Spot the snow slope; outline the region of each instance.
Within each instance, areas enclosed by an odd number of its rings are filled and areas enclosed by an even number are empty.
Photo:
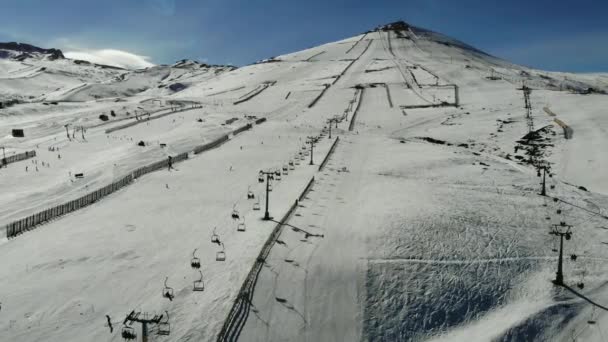
[[[572,289],[601,305],[607,306],[608,178],[600,171],[608,167],[606,97],[605,75],[569,75],[532,70],[503,61],[443,35],[421,28],[392,26],[237,69],[195,65],[185,62],[128,73],[115,79],[80,87],[75,83],[53,93],[59,104],[26,103],[0,110],[0,143],[11,153],[35,148],[39,156],[0,169],[0,225],[72,199],[121,177],[140,166],[186,151],[244,124],[254,117],[268,119],[218,148],[193,157],[169,170],[155,172],[95,204],[12,239],[0,241],[0,341],[119,341],[122,322],[129,312],[169,313],[171,328],[169,336],[155,335],[159,327],[152,325],[150,341],[213,341],[217,337],[249,271],[275,224],[263,220],[265,183],[258,183],[258,170],[280,169],[293,160],[295,168],[273,183],[269,206],[272,217],[282,217],[314,175],[315,183],[282,230],[260,272],[238,341],[573,341],[602,341],[607,334],[608,314],[564,288],[553,285],[557,261],[557,238],[548,234],[552,224],[573,224],[572,239],[565,242],[564,280]],[[538,159],[550,164],[553,177],[547,179],[548,197],[540,196],[536,169],[529,163],[530,143],[522,139],[530,123],[540,131]],[[314,166],[305,154],[307,137],[318,135],[331,117],[343,118],[331,132],[341,138],[323,171],[317,168],[334,141],[324,136],[314,148]],[[20,76],[1,80],[10,87],[31,87],[21,80],[38,71],[0,63],[0,71]],[[199,273],[189,265],[196,247],[206,290],[191,291]],[[133,122],[136,113],[161,117],[107,134],[106,129]],[[65,137],[65,124],[87,127],[86,139]],[[521,82],[531,88],[531,117],[527,119]],[[161,296],[165,276],[176,295],[171,301]],[[230,214],[236,209],[248,228],[240,233]],[[25,127],[26,138],[10,138],[10,128]],[[555,118],[568,125],[575,133],[567,140]],[[96,117],[114,110],[117,115],[104,124]],[[210,242],[213,232],[219,234],[223,247]],[[167,88],[176,82],[184,85],[178,92]],[[83,180],[70,177],[74,172],[85,172]],[[222,247],[227,261],[215,260]],[[258,199],[263,210],[252,210]],[[246,199],[250,189],[257,199]],[[105,323],[109,314],[114,330]],[[186,111],[172,112],[179,104]],[[187,108],[194,102],[203,108]]]

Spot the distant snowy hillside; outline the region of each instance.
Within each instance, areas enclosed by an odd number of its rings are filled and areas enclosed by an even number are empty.
[[[22,102],[61,101],[78,102],[113,97],[127,97],[147,91],[151,94],[169,94],[186,88],[195,82],[200,82],[220,73],[235,69],[228,66],[210,66],[193,61],[181,61],[172,66],[159,66],[138,70],[131,70],[79,60],[66,59],[59,49],[44,49],[25,44],[13,43],[0,43],[0,101],[16,100]]]

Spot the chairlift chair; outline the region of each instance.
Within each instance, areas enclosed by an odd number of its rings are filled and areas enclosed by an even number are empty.
[[[163,297],[169,299],[171,302],[174,297],[174,292],[173,288],[167,286],[168,277],[166,277],[164,284],[164,289],[163,287],[162,295]]]
[[[294,166],[294,164],[293,160],[290,160],[288,163],[289,166]]]
[[[279,176],[280,178],[281,172],[280,170],[277,170],[274,172],[275,176]]]
[[[194,249],[193,254],[192,252],[191,266],[192,268],[199,269],[200,267],[200,260],[199,258],[195,256],[197,249]]]
[[[258,176],[258,181],[259,183],[263,183],[264,182],[264,178],[263,175],[259,175],[261,176]]]
[[[243,221],[238,223],[237,227],[237,231],[242,232],[246,230],[246,227],[244,219]]]
[[[281,180],[281,175],[279,174],[280,175],[276,175],[275,178],[278,182],[279,181]]]
[[[158,323],[157,326],[158,327],[157,334],[158,335],[168,336],[170,333],[170,329],[169,316],[167,311],[165,311],[166,319],[167,320]]]
[[[135,331],[132,327],[125,325],[122,328],[121,335],[123,339],[128,340],[135,340],[137,337],[137,335]]]
[[[588,324],[592,325],[596,324],[596,320],[594,319],[595,313],[595,307],[593,307],[591,317],[587,322]]]
[[[240,218],[239,213],[237,209],[235,208],[237,207],[233,207],[233,210],[231,215],[232,219],[236,220]]]
[[[222,251],[217,252],[216,255],[216,261],[225,261],[226,259],[226,255],[224,249],[224,245],[225,244],[221,243],[222,249]]]
[[[258,211],[260,210],[260,206],[259,199],[255,204],[254,202],[253,209],[254,210]]]
[[[203,275],[200,269],[199,271],[200,277],[199,279],[194,281],[193,284],[193,291],[204,291]]]
[[[220,242],[219,237],[219,235],[215,233],[216,229],[215,227],[211,238],[211,242],[214,243],[218,243]]]
[[[283,165],[282,169],[284,172],[288,170],[288,165]]]

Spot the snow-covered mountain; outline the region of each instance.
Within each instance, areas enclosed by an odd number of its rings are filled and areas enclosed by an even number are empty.
[[[231,66],[211,66],[193,61],[184,60],[172,65],[161,65],[139,70],[128,70],[112,66],[92,63],[87,61],[67,59],[59,49],[45,49],[26,44],[14,43],[0,43],[0,101],[38,102],[49,101],[79,102],[97,99],[126,97],[145,92],[158,95],[167,95],[183,89],[196,82],[201,82],[222,72],[233,70]]]
[[[140,70],[126,70],[48,56],[61,52],[21,51],[0,44],[4,58],[0,60],[0,143],[7,158],[33,149],[37,156],[9,164],[0,170],[0,225],[25,232],[0,241],[0,341],[120,341],[122,331],[142,335],[141,326],[130,312],[164,316],[148,326],[151,341],[573,341],[600,341],[607,335],[608,213],[608,134],[608,75],[542,71],[515,65],[439,33],[398,21],[337,42],[266,59],[241,68],[208,65],[186,60]],[[126,178],[130,184],[77,211],[71,203]],[[267,183],[260,170],[274,172],[268,213],[285,224],[264,220]],[[559,233],[565,233],[562,286],[554,285],[560,248]],[[187,160],[140,177],[170,157]],[[68,203],[70,214],[55,217],[54,207]],[[544,174],[546,196],[539,195]],[[45,221],[32,228],[32,219]],[[24,138],[11,132],[23,129]]]

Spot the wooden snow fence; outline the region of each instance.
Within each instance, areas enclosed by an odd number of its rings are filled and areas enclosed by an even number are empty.
[[[35,157],[36,153],[33,149],[32,151],[28,151],[21,153],[9,156],[9,157],[4,158],[3,157],[1,162],[3,166],[16,162],[24,160]]]
[[[8,239],[13,238],[19,235],[53,219],[59,217],[90,205],[130,184],[136,179],[141,177],[146,174],[168,167],[169,163],[168,158],[166,158],[133,171],[128,175],[106,186],[81,197],[34,214],[6,225],[6,235]],[[229,140],[229,135],[226,134],[209,143],[195,147],[193,151],[196,154],[218,147]],[[188,151],[177,155],[172,156],[172,163],[177,163],[188,159]],[[252,128],[252,124],[249,123],[241,127],[230,133],[230,135],[236,135]],[[260,118],[254,122],[260,124],[266,121],[266,118]],[[23,153],[24,154],[35,155],[35,151]]]

